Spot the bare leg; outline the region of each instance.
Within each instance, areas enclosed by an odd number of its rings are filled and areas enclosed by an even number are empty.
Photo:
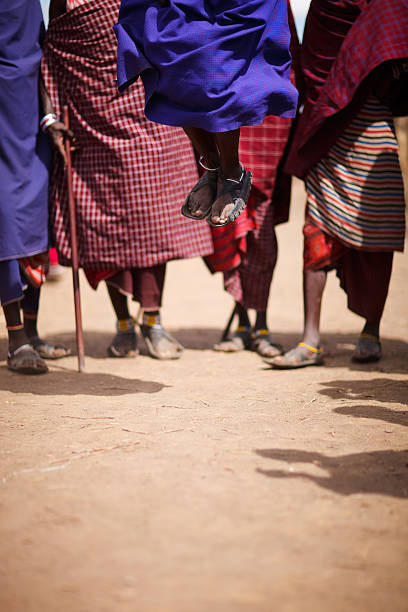
[[[220,164],[219,154],[214,136],[210,133],[199,128],[189,127],[185,127],[184,130],[195,149],[203,159],[204,165],[209,168],[218,168]],[[214,191],[207,185],[190,195],[189,204],[189,208],[192,215],[199,217],[205,213],[214,199]],[[213,178],[215,183],[218,174],[217,171],[208,171],[209,176]]]
[[[23,326],[22,324],[20,310],[20,302],[16,301],[5,305],[3,307],[7,328],[17,328],[15,329],[8,329],[9,352],[11,352],[23,345],[29,342]]]
[[[304,330],[302,340],[303,344],[299,344],[294,348],[290,350],[283,355],[275,357],[268,362],[275,367],[284,369],[289,368],[295,368],[310,365],[318,365],[322,363],[321,352],[319,345],[320,341],[320,318],[322,298],[327,276],[326,271],[312,271],[308,270],[304,272],[303,280],[304,306]]]
[[[321,270],[317,271],[308,270],[304,272],[303,281],[304,305],[304,325],[303,342],[317,348],[320,342],[320,320],[322,297],[326,282],[327,273]]]
[[[107,287],[111,302],[118,320],[124,320],[130,318],[130,314],[128,308],[128,303],[127,296],[123,294],[115,287],[107,283]]]
[[[113,357],[134,357],[137,353],[137,340],[134,328],[134,323],[129,312],[127,296],[123,294],[114,286],[106,283],[111,302],[117,318],[116,327],[116,334],[107,350],[109,355]]]

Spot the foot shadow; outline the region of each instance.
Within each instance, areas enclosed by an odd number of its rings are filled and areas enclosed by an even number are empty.
[[[257,468],[258,473],[271,478],[282,478],[307,480],[319,486],[345,496],[356,494],[377,494],[406,499],[408,495],[408,450],[398,451],[377,451],[332,457],[316,452],[303,451],[294,449],[259,449],[254,452],[261,457],[289,464],[290,468],[266,470]],[[314,471],[318,468],[326,471],[327,475],[319,476],[308,472],[308,468]],[[305,468],[297,470],[293,464],[306,464]]]

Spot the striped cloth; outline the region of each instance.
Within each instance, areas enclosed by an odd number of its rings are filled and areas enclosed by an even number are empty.
[[[370,97],[325,157],[318,162],[306,175],[308,213],[312,221],[325,232],[337,238],[348,247],[370,251],[402,251],[404,246],[405,222],[405,208],[403,183],[398,154],[398,146],[390,110],[373,97]]]
[[[76,203],[80,265],[90,271],[99,271],[151,267],[174,259],[208,255],[213,251],[209,225],[184,218],[179,211],[187,194],[198,178],[194,156],[189,142],[182,130],[151,123],[144,115],[144,91],[140,81],[121,96],[116,88],[116,42],[112,28],[117,18],[120,0],[93,0],[50,21],[44,48],[43,71],[48,90],[57,113],[61,115],[64,104],[68,105],[71,126],[79,145],[73,153],[73,186]],[[64,265],[71,265],[71,256],[66,177],[66,170],[60,156],[56,156],[51,183],[51,221],[60,262]]]

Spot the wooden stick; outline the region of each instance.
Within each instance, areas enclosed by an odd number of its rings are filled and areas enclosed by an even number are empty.
[[[82,322],[80,294],[79,275],[79,265],[77,236],[76,213],[75,202],[73,193],[72,172],[71,145],[69,138],[65,139],[65,148],[67,167],[67,177],[68,197],[71,241],[71,250],[73,281],[73,285],[75,312],[76,336],[78,363],[78,371],[83,372],[85,368],[84,351],[84,342]],[[68,107],[66,105],[63,111],[64,123],[69,130],[69,114]]]

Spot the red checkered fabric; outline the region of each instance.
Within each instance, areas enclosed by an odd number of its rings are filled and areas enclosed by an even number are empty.
[[[408,57],[408,2],[404,0],[353,0],[347,0],[340,5],[337,0],[312,0],[306,26],[302,50],[302,67],[304,72],[306,89],[304,111],[299,121],[285,168],[289,172],[301,177],[325,155],[343,131],[360,106],[368,92],[364,87],[381,85],[366,79],[375,69],[388,60],[401,60]],[[408,113],[408,99],[405,99],[405,113]]]
[[[46,83],[57,113],[61,114],[64,105],[68,105],[71,128],[78,140],[78,148],[73,153],[73,183],[76,202],[80,264],[90,270],[123,269],[155,266],[172,259],[208,255],[213,249],[209,224],[198,223],[180,216],[180,208],[188,192],[197,180],[196,166],[191,147],[182,130],[151,123],[144,116],[144,92],[140,81],[119,96],[116,86],[116,42],[112,28],[117,19],[120,0],[94,0],[50,22],[44,49],[43,68]],[[65,167],[59,155],[55,161],[51,184],[52,221],[60,262],[70,266],[71,256]]]

